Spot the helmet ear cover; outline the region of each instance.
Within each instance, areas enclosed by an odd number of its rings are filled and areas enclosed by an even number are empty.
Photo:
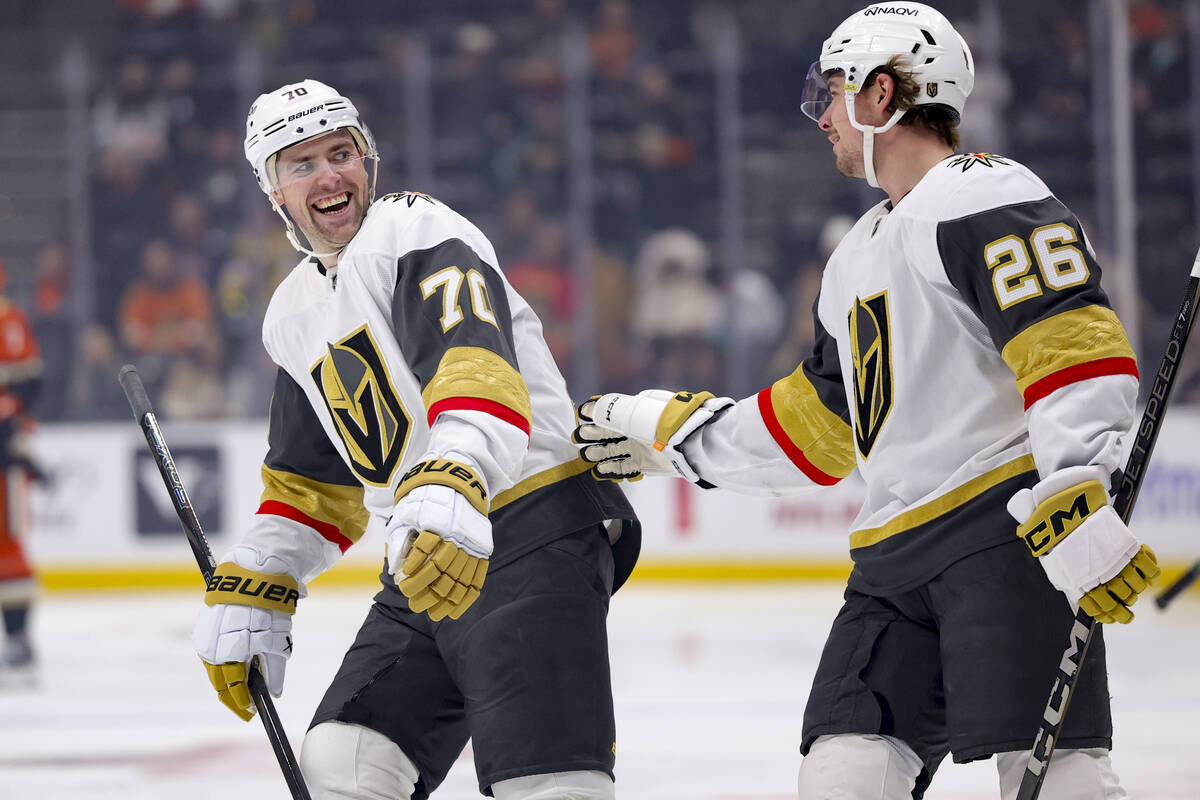
[[[860,92],[875,84],[877,77],[883,73],[892,78],[894,86],[893,95],[886,110],[890,112],[902,108],[906,111],[897,124],[903,126],[917,126],[929,129],[939,136],[951,149],[957,149],[960,142],[958,127],[962,117],[956,108],[948,104],[930,103],[916,104],[923,88],[906,68],[899,57],[893,57],[888,63],[875,68],[863,80]]]

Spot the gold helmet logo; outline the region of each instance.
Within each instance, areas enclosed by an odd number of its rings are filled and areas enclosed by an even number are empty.
[[[938,95],[938,82],[930,82],[926,84],[926,92],[929,98],[934,98]]]

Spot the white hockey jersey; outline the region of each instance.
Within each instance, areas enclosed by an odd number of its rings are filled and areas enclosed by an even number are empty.
[[[817,339],[814,353],[791,375],[736,406],[683,445],[685,455],[705,481],[722,487],[776,493],[839,481],[857,467],[866,484],[866,500],[850,531],[853,588],[873,594],[902,591],[924,582],[964,555],[1015,539],[1015,524],[1004,508],[1010,496],[1053,471],[1075,464],[1102,464],[1110,473],[1119,468],[1120,440],[1132,423],[1138,372],[1128,339],[1100,286],[1100,271],[1078,221],[1036,176],[1017,162],[988,154],[954,155],[935,165],[895,207],[886,201],[867,211],[828,260],[815,310]]]
[[[270,413],[269,451],[263,466],[263,500],[245,542],[297,565],[305,582],[331,565],[363,532],[371,514],[385,520],[396,502],[395,489],[409,467],[423,458],[451,456],[474,467],[487,485],[494,540],[493,569],[546,542],[609,518],[628,521],[615,546],[618,586],[632,568],[640,542],[635,516],[618,486],[594,479],[571,441],[575,411],[533,311],[505,280],[491,244],[475,226],[436,200],[417,192],[383,196],[371,206],[357,235],[341,253],[337,267],[327,272],[314,258],[303,261],[277,286],[264,319],[262,341],[279,368]]]

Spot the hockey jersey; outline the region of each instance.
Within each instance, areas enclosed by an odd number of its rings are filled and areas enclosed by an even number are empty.
[[[543,339],[539,319],[504,278],[491,244],[476,227],[435,199],[407,191],[378,199],[370,208],[357,235],[340,254],[337,267],[326,271],[315,258],[302,261],[277,287],[264,318],[263,342],[278,369],[270,411],[269,448],[263,467],[263,500],[244,542],[295,564],[305,582],[333,564],[363,533],[371,517],[386,521],[396,501],[395,490],[405,472],[422,458],[450,456],[473,466],[487,484],[494,541],[493,569],[557,537],[606,520],[624,521],[612,526],[618,585],[631,571],[641,540],[635,517],[619,486],[594,480],[570,439],[575,415],[564,382]],[[403,602],[386,570],[382,577],[394,602]]]
[[[20,308],[0,294],[0,421],[11,420],[29,412],[28,407],[40,384],[43,368],[43,363],[31,324]]]
[[[815,309],[815,350],[793,374],[738,404],[684,445],[684,453],[705,480],[723,487],[772,493],[835,483],[857,468],[866,484],[865,502],[850,531],[851,586],[870,595],[902,591],[924,582],[962,556],[1015,539],[1015,524],[1004,508],[1011,495],[1057,469],[1078,464],[1101,464],[1111,473],[1119,467],[1120,440],[1132,423],[1138,372],[1129,342],[1100,285],[1100,269],[1078,220],[1030,170],[1012,160],[988,154],[964,154],[939,161],[895,207],[885,200],[864,214],[828,259]]]

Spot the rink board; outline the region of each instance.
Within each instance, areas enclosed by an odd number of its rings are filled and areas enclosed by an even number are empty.
[[[29,545],[48,587],[161,585],[193,579],[191,556],[161,480],[138,428],[131,423],[44,425],[32,441],[37,459],[54,478],[53,485],[34,489],[30,511],[33,522]],[[785,498],[748,497],[718,490],[703,491],[679,479],[646,479],[626,486],[645,528],[639,578],[842,578],[848,570],[847,531],[862,501],[862,485],[854,475],[837,486]],[[163,430],[215,553],[228,549],[260,502],[259,468],[267,447],[265,421],[208,423],[163,423]],[[1177,569],[1200,555],[1200,409],[1180,408],[1169,414],[1139,498],[1133,526],[1167,564]],[[342,579],[356,581],[377,571],[382,555],[379,532],[373,529],[350,551],[337,571]]]

